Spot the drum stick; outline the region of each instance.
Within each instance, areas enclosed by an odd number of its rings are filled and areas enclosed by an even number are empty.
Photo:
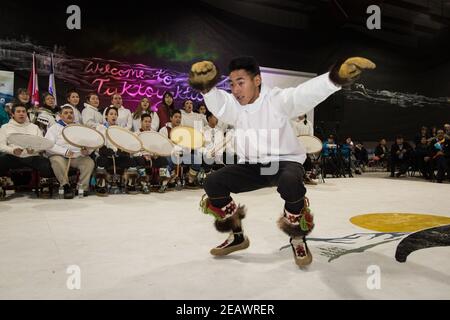
[[[176,174],[178,178],[179,175],[180,163],[179,159],[179,155],[178,154],[176,155],[177,159],[177,165]]]
[[[69,156],[67,166],[65,171],[65,175],[67,178],[67,180],[69,180],[69,176],[68,175],[70,167],[71,162],[71,158]]]

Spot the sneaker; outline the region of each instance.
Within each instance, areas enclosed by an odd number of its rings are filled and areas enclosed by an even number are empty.
[[[242,250],[248,248],[250,244],[248,237],[244,236],[245,235],[241,232],[237,233],[230,233],[229,237],[220,245],[215,248],[211,249],[210,253],[215,256],[222,256],[227,255],[235,251]]]
[[[306,243],[306,241],[305,237],[296,237],[290,239],[290,243],[293,250],[294,255],[295,263],[300,267],[308,265],[312,263],[312,255]]]
[[[64,199],[73,199],[74,197],[74,193],[70,185],[68,184],[67,184],[63,186],[64,192]]]

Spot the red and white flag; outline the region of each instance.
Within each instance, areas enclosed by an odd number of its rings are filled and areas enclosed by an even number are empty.
[[[39,97],[38,80],[38,76],[36,71],[35,54],[34,52],[33,54],[32,65],[32,69],[30,75],[28,86],[28,91],[30,95],[31,104],[34,106],[38,106],[39,104]]]
[[[53,54],[51,54],[51,61],[50,66],[49,81],[48,92],[54,97],[55,101],[55,105],[57,105],[56,82],[55,84],[55,71],[53,58]]]

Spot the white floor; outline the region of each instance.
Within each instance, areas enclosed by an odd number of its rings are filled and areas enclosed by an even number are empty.
[[[331,244],[321,241],[309,241],[314,257],[313,265],[302,271],[294,263],[290,249],[279,250],[288,243],[285,235],[277,229],[275,222],[281,212],[282,202],[275,189],[270,188],[235,196],[236,201],[247,205],[249,210],[244,226],[251,241],[250,249],[221,258],[214,258],[208,254],[210,248],[221,243],[226,237],[214,231],[211,217],[203,215],[197,208],[202,191],[171,192],[164,194],[110,196],[106,199],[92,196],[85,199],[63,200],[43,200],[20,197],[0,204],[0,299],[303,299],[450,299],[450,247],[424,249],[411,254],[405,264],[397,263],[394,256],[398,240],[377,246],[363,252],[347,254],[329,262],[329,258],[321,254]],[[310,237],[317,238],[342,237],[356,233],[373,233],[350,224],[349,218],[363,213],[386,212],[420,213],[450,216],[450,184],[433,184],[414,179],[405,180],[382,178],[377,173],[351,179],[329,179],[326,183],[307,188],[316,221],[316,228]],[[366,286],[369,278],[368,267],[374,265],[380,268],[380,288],[371,290]],[[81,273],[79,290],[68,290],[67,281],[75,276],[67,273],[72,265],[79,266]],[[362,235],[357,244],[340,244],[341,249],[357,248],[370,242],[368,235]]]

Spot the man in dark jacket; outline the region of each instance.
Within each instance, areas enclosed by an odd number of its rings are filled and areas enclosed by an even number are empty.
[[[397,136],[395,142],[391,148],[391,177],[399,177],[404,174],[405,174],[410,164],[412,153],[412,149],[411,145],[407,142],[405,142],[402,136]],[[399,173],[395,174],[396,167],[399,167]]]
[[[432,175],[431,172],[431,162],[430,151],[431,153],[430,145],[427,140],[426,136],[422,136],[421,141],[417,144],[414,152],[415,158],[415,163],[417,168],[421,173],[425,179],[430,180]]]
[[[436,178],[438,183],[442,183],[445,178],[445,174],[447,173],[447,177],[449,176],[448,173],[450,154],[450,140],[446,138],[444,130],[440,129],[437,133],[436,139],[432,140],[431,145],[431,156],[433,164],[437,169],[437,174]]]
[[[387,168],[389,164],[389,151],[386,144],[386,141],[383,137],[375,149],[374,154],[374,160],[379,162],[382,166]]]

